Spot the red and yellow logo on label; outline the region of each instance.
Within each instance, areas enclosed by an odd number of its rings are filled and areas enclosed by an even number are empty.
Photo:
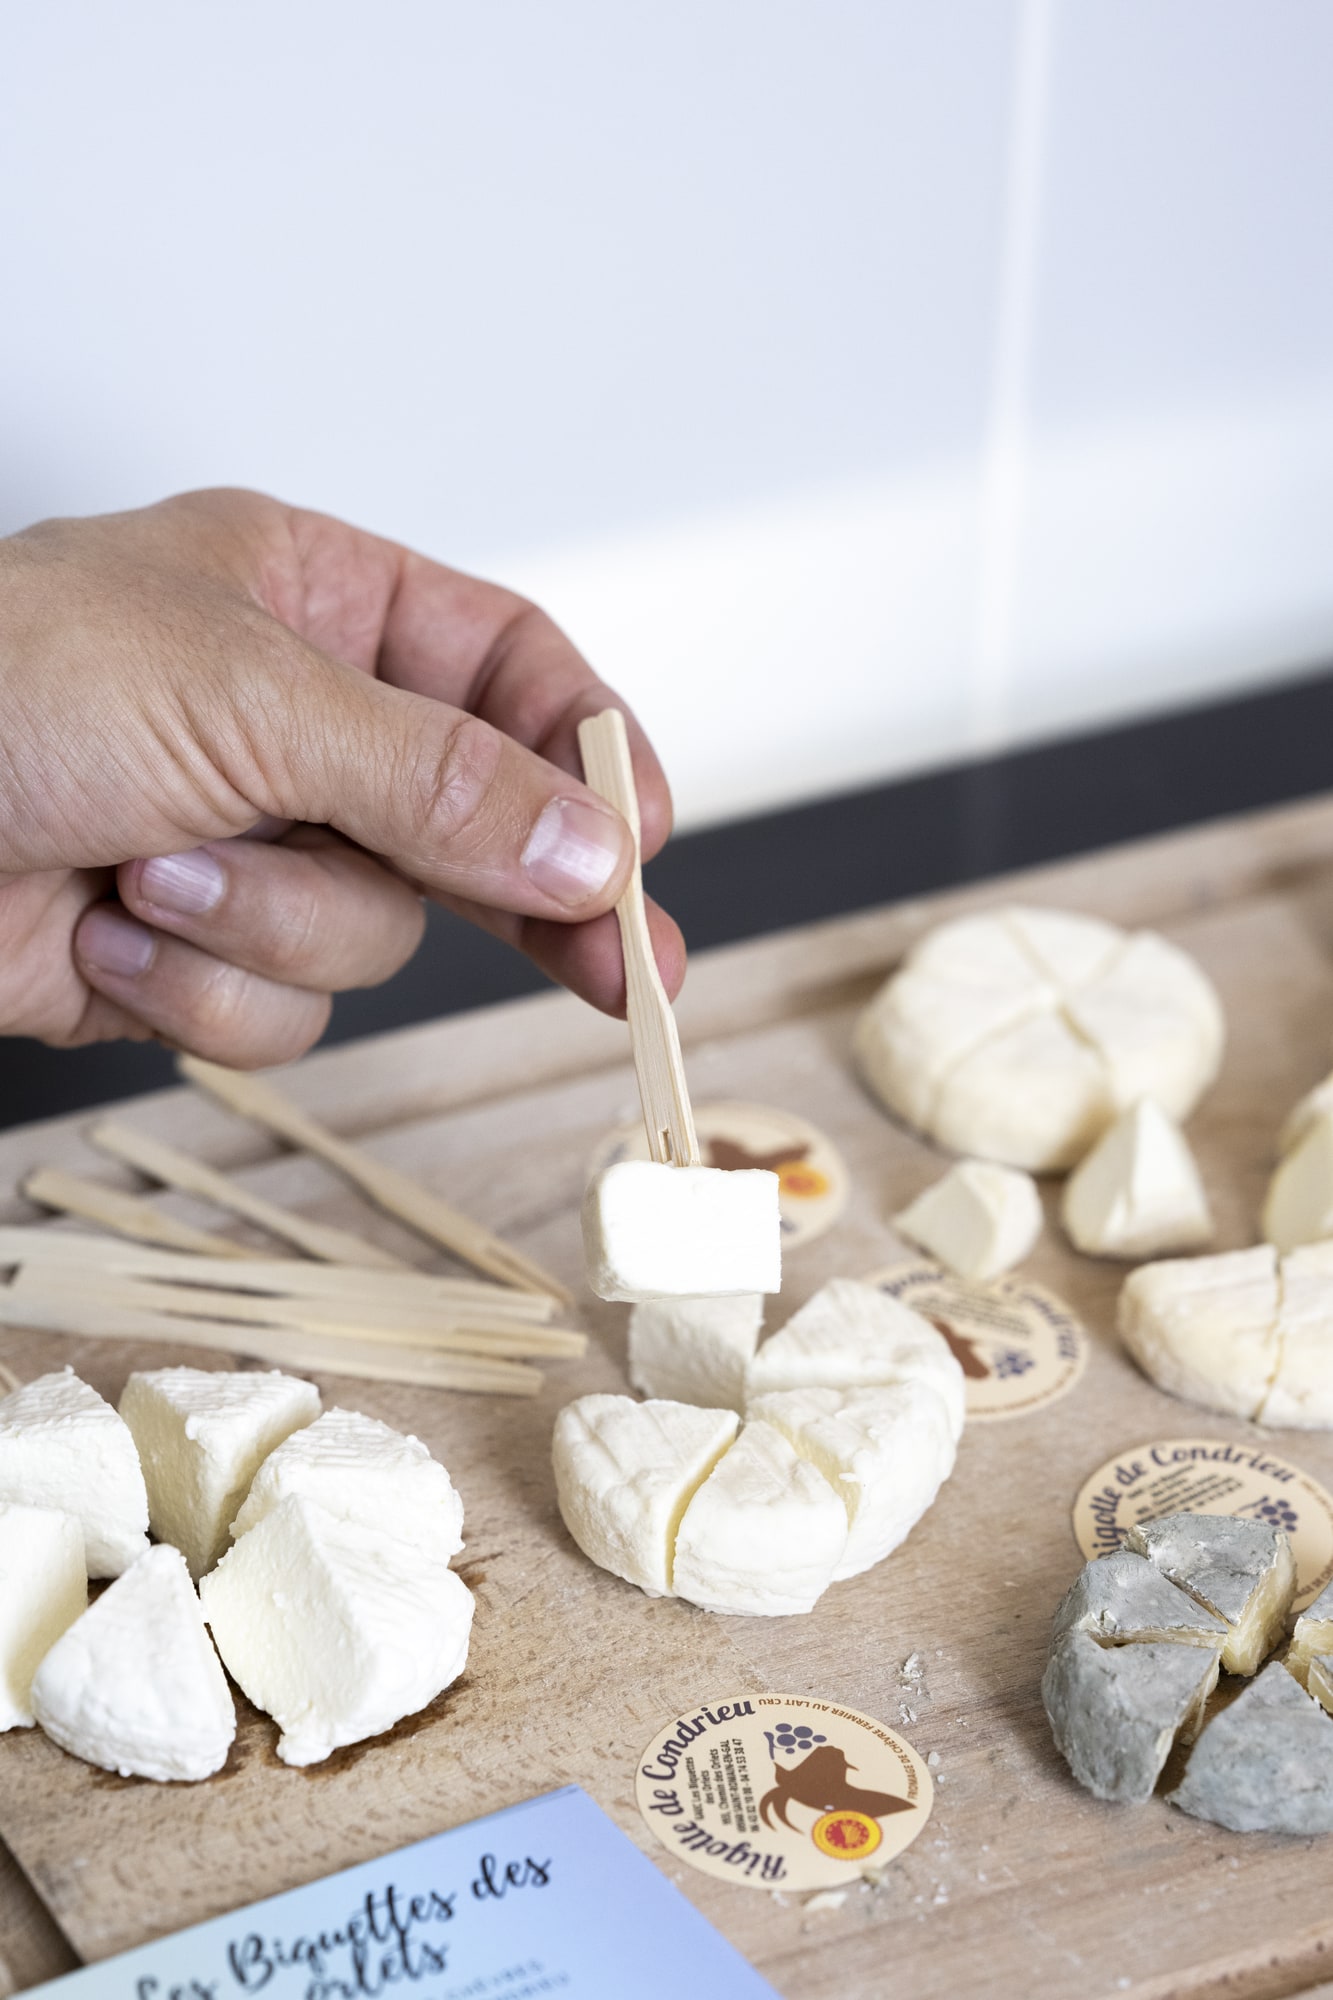
[[[819,1851],[833,1858],[860,1860],[873,1853],[883,1839],[882,1829],[876,1820],[861,1812],[849,1809],[838,1809],[822,1814],[812,1829],[811,1837]]]

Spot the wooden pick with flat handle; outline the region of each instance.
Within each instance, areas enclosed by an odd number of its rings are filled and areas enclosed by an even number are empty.
[[[630,826],[636,846],[633,873],[616,907],[626,968],[627,1013],[635,1070],[652,1160],[671,1165],[699,1165],[700,1157],[675,1019],[658,970],[647,922],[641,875],[639,807],[624,717],[613,708],[582,722],[577,730],[587,784],[617,810]]]

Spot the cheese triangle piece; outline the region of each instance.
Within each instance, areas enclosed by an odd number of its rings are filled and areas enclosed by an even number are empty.
[[[86,1610],[88,1593],[82,1528],[73,1514],[0,1502],[0,1732],[34,1724],[30,1688],[38,1665],[57,1639]]]
[[[787,1440],[767,1423],[750,1421],[689,1500],[676,1535],[672,1576],[675,1593],[709,1611],[748,1615],[785,1615],[809,1612],[832,1580],[847,1540],[847,1515],[841,1500],[816,1468],[798,1455]]]
[[[68,1369],[32,1380],[0,1401],[0,1500],[69,1512],[77,1517],[84,1533],[87,1574],[94,1578],[116,1577],[146,1551],[149,1514],[144,1478],[133,1436],[112,1406]]]
[[[286,1498],[298,1494],[317,1502],[335,1517],[374,1527],[393,1539],[423,1549],[446,1563],[462,1549],[463,1506],[446,1470],[420,1440],[363,1414],[333,1408],[286,1438],[265,1458],[231,1527],[233,1539],[245,1534]]]
[[[1283,1663],[1303,1687],[1307,1685],[1311,1662],[1318,1657],[1333,1654],[1333,1582],[1324,1590],[1297,1619],[1290,1649]]]
[[[1333,1655],[1325,1655],[1310,1661],[1307,1682],[1307,1691],[1328,1713],[1333,1714]]]
[[[1083,1631],[1104,1645],[1165,1641],[1220,1650],[1228,1635],[1224,1622],[1185,1594],[1142,1555],[1123,1547],[1088,1563],[1058,1605],[1053,1626],[1053,1643],[1058,1643],[1069,1631]]]
[[[1333,1237],[1333,1110],[1323,1110],[1310,1116],[1292,1147],[1279,1162],[1270,1182],[1262,1213],[1262,1231],[1266,1240],[1285,1251]]]
[[[1156,1102],[1145,1098],[1118,1118],[1070,1176],[1063,1195],[1062,1220],[1074,1246],[1088,1254],[1136,1258],[1197,1248],[1212,1238],[1213,1224],[1199,1172],[1183,1134]]]
[[[745,1376],[747,1400],[776,1391],[809,1387],[848,1388],[885,1386],[915,1377],[933,1383],[945,1404],[955,1440],[961,1433],[965,1415],[965,1388],[962,1369],[942,1334],[924,1318],[877,1287],[849,1279],[834,1279],[822,1287],[784,1326],[761,1345]]]
[[[1166,1577],[1223,1620],[1229,1633],[1222,1652],[1222,1668],[1231,1673],[1252,1675],[1283,1634],[1296,1586],[1295,1562],[1284,1532],[1256,1519],[1179,1512],[1133,1526],[1127,1535],[1127,1547],[1148,1558]]]
[[[1213,1256],[1156,1262],[1139,1267],[1127,1277],[1118,1298],[1117,1325],[1125,1346],[1147,1375],[1167,1392],[1223,1413],[1252,1418],[1262,1409],[1278,1370],[1281,1348],[1277,1327],[1280,1302],[1276,1252],[1263,1244],[1252,1249]]]
[[[1333,1832],[1333,1720],[1279,1663],[1272,1663],[1206,1725],[1192,1752],[1182,1782],[1168,1797],[1188,1814],[1240,1832],[1264,1831],[1306,1835]]]
[[[1194,1730],[1218,1678],[1218,1652],[1191,1645],[1154,1642],[1106,1647],[1085,1631],[1073,1629],[1054,1647],[1043,1677],[1042,1697],[1057,1746],[1078,1782],[1102,1799],[1140,1805],[1150,1798],[1177,1736]]]
[[[893,1218],[897,1231],[959,1276],[985,1283],[1021,1263],[1030,1253],[1042,1229],[1043,1215],[1039,1194],[1031,1176],[1018,1170],[982,1161],[962,1161]]]
[[[1333,1428],[1333,1241],[1305,1245],[1282,1258],[1280,1268],[1281,1303],[1277,1328],[1280,1351],[1274,1379],[1257,1421],[1275,1426],[1309,1429]]]

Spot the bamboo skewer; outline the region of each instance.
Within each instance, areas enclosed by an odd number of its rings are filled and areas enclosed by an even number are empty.
[[[56,1168],[38,1168],[23,1180],[22,1193],[39,1205],[95,1223],[130,1238],[179,1250],[232,1259],[245,1258],[253,1253],[229,1239],[175,1220],[138,1197]]]
[[[616,906],[625,963],[628,1025],[640,1099],[652,1158],[661,1164],[700,1165],[699,1151],[675,1019],[657,967],[646,915],[641,870],[639,805],[623,714],[611,708],[579,724],[578,735],[586,782],[622,815],[634,835],[635,859],[632,875]]]
[[[405,1261],[353,1233],[296,1214],[243,1187],[211,1166],[116,1121],[101,1121],[87,1134],[94,1146],[169,1187],[201,1197],[248,1220],[315,1259],[332,1263],[398,1270],[412,1269]]]
[[[232,1110],[260,1124],[295,1147],[317,1155],[349,1179],[376,1204],[420,1234],[506,1284],[572,1303],[570,1292],[539,1265],[405,1175],[336,1136],[257,1075],[233,1071],[194,1056],[182,1055],[176,1060],[180,1072]]]

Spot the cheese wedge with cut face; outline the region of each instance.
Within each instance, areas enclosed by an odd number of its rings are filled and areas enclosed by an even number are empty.
[[[88,1596],[82,1527],[73,1514],[0,1502],[0,1732],[34,1724],[30,1687],[38,1666],[57,1639],[85,1611]]]
[[[1283,1252],[1333,1237],[1333,1109],[1313,1114],[1300,1129],[1298,1138],[1281,1159],[1271,1179],[1262,1212],[1261,1225],[1264,1238]]]
[[[207,1572],[229,1544],[230,1525],[264,1458],[294,1431],[319,1415],[320,1399],[315,1385],[277,1371],[217,1371],[180,1367],[130,1374],[119,1409],[133,1436],[145,1471],[151,1528],[158,1539],[179,1547],[195,1580]]]
[[[1052,1642],[1056,1646],[1070,1631],[1083,1631],[1103,1645],[1161,1642],[1206,1647],[1220,1654],[1229,1632],[1221,1619],[1189,1597],[1142,1555],[1123,1547],[1087,1563],[1058,1606],[1053,1623]]]
[[[981,1282],[997,1277],[1023,1261],[1032,1251],[1044,1223],[1040,1197],[1030,1175],[986,1161],[962,1161],[893,1218],[897,1231],[957,1275]]]
[[[312,1499],[293,1493],[236,1542],[200,1585],[204,1611],[223,1661],[246,1695],[280,1725],[279,1758],[302,1767],[324,1760],[335,1748],[383,1733],[406,1715],[416,1713],[456,1680],[466,1664],[474,1606],[471,1593],[445,1562],[360,1522],[336,1518]]]
[[[1199,1172],[1184,1136],[1154,1099],[1142,1099],[1113,1123],[1069,1177],[1062,1200],[1062,1220],[1073,1244],[1087,1254],[1130,1258],[1149,1257],[1196,1248],[1212,1239],[1213,1224]]]
[[[1288,1115],[1280,1131],[1277,1150],[1280,1158],[1285,1156],[1298,1145],[1313,1122],[1324,1115],[1333,1115],[1333,1073],[1303,1096]]]
[[[746,1367],[754,1355],[762,1323],[763,1299],[756,1293],[730,1296],[646,1301],[631,1307],[628,1331],[628,1372],[632,1385],[647,1398],[694,1404],[703,1407],[743,1410]]]
[[[1257,1419],[1267,1425],[1307,1429],[1333,1428],[1333,1242],[1306,1245],[1280,1260],[1280,1309],[1277,1330],[1280,1355],[1272,1384]]]
[[[181,1553],[168,1545],[150,1548],[76,1620],[46,1654],[32,1681],[32,1706],[42,1729],[62,1748],[104,1769],[161,1781],[201,1780],[222,1767],[235,1733],[234,1707]]]
[[[875,1286],[842,1277],[826,1284],[777,1332],[761,1344],[746,1374],[747,1405],[759,1396],[787,1389],[880,1387],[915,1378],[933,1383],[945,1404],[955,1440],[961,1433],[965,1416],[965,1387],[962,1369],[944,1337],[928,1321]]]
[[[1086,1630],[1070,1629],[1053,1649],[1042,1680],[1042,1697],[1055,1741],[1076,1780],[1099,1798],[1138,1805],[1149,1800],[1177,1737],[1197,1731],[1204,1707],[1218,1680],[1218,1652],[1195,1645],[1155,1642],[1104,1646]]]
[[[1182,1780],[1169,1796],[1172,1802],[1190,1815],[1242,1832],[1261,1831],[1305,1835],[1333,1832],[1333,1718],[1303,1691],[1295,1679],[1275,1661],[1207,1723],[1192,1751]]]
[[[286,1438],[262,1462],[230,1530],[234,1539],[251,1530],[286,1498],[298,1494],[315,1501],[334,1517],[374,1528],[394,1540],[418,1547],[445,1563],[462,1549],[463,1506],[446,1470],[419,1439],[362,1414],[334,1407]]]
[[[751,1401],[747,1415],[777,1429],[841,1498],[847,1517],[846,1544],[833,1571],[834,1581],[857,1575],[887,1557],[906,1537],[933,1502],[954,1465],[956,1442],[949,1410],[931,1381],[911,1379],[890,1386],[852,1389],[807,1388],[765,1395]]]
[[[1149,1096],[1179,1123],[1184,1121],[1218,1073],[1225,1036],[1221,1008],[1215,991],[1191,959],[1163,937],[1145,931],[1130,936],[1112,962],[1094,979],[1067,995],[1066,1010],[1073,1029],[1097,1050],[1105,1065],[1111,1098],[1117,1112]]]
[[[746,1615],[787,1615],[808,1612],[835,1576],[848,1538],[847,1514],[841,1500],[816,1468],[798,1455],[784,1436],[765,1422],[749,1421],[688,1502],[676,1535],[672,1576],[674,1593],[709,1611]]]
[[[594,1177],[583,1200],[582,1224],[588,1281],[595,1294],[604,1300],[633,1302],[666,1297],[778,1292],[781,1281],[781,1228],[778,1175],[765,1170],[728,1170],[624,1159]]]
[[[1120,1292],[1116,1324],[1126,1347],[1145,1373],[1165,1391],[1217,1411],[1252,1419],[1263,1407],[1277,1372],[1281,1352],[1277,1327],[1280,1301],[1276,1252],[1268,1245],[1243,1251],[1148,1264],[1130,1273]]]
[[[1290,1648],[1283,1663],[1303,1687],[1307,1684],[1311,1662],[1321,1655],[1333,1655],[1333,1583],[1330,1583],[1297,1619]]]
[[[1310,1663],[1306,1685],[1308,1694],[1328,1712],[1333,1715],[1333,1654],[1314,1658]]]
[[[149,1514],[144,1478],[133,1436],[116,1411],[68,1368],[33,1380],[0,1400],[0,1500],[72,1513],[79,1520],[84,1536],[87,1574],[93,1578],[117,1577],[146,1551]]]
[[[1296,1591],[1296,1570],[1290,1544],[1284,1532],[1256,1519],[1179,1513],[1132,1526],[1125,1545],[1153,1563],[1167,1578],[1225,1622],[1228,1636],[1222,1650],[1222,1668],[1231,1673],[1252,1675],[1285,1632],[1287,1616]]]
[[[623,1395],[588,1395],[563,1408],[555,1422],[552,1451],[559,1510],[574,1541],[594,1563],[653,1595],[671,1594],[673,1554],[681,1518],[694,1495],[737,1434],[738,1418],[732,1411],[702,1409],[670,1401],[638,1403]]]

